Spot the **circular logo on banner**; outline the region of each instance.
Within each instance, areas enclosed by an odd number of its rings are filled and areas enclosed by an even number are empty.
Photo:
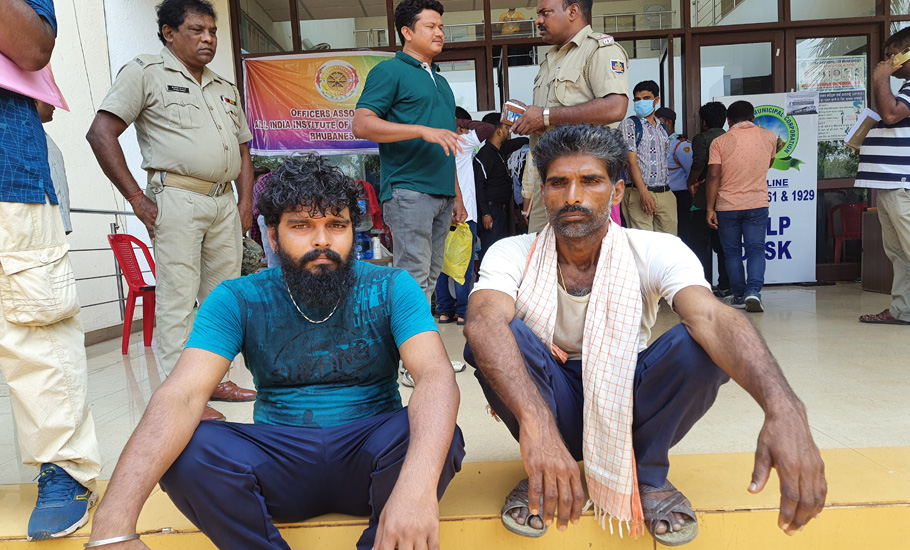
[[[352,97],[356,92],[359,82],[359,76],[355,68],[350,64],[344,61],[335,59],[327,61],[321,65],[317,71],[315,79],[316,88],[322,97],[334,102],[342,102]]]
[[[784,108],[774,105],[755,106],[755,124],[774,133],[777,137],[777,150],[774,163],[772,167],[781,170],[796,168],[804,162],[791,158],[796,149],[799,137],[799,130],[795,117],[786,115]]]

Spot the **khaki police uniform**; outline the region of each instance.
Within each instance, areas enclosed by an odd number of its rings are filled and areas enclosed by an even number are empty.
[[[146,195],[158,205],[158,216],[155,221],[156,311],[159,362],[167,374],[173,369],[192,329],[192,312],[196,299],[201,303],[221,281],[240,276],[242,249],[241,223],[231,184],[241,172],[240,145],[251,140],[252,136],[241,108],[239,93],[235,86],[205,67],[200,84],[167,47],[158,55],[140,55],[122,68],[99,109],[114,114],[129,125],[134,123],[142,157],[142,168],[148,173]]]
[[[569,42],[562,46],[554,45],[547,53],[534,82],[533,104],[543,108],[550,107],[573,106],[612,94],[630,95],[628,79],[628,57],[626,52],[611,36],[596,32],[588,25],[579,31]],[[530,153],[523,183],[523,194],[526,198],[533,197],[529,220],[529,232],[539,232],[548,222],[540,194],[540,177],[533,163],[533,150],[539,137],[535,134],[530,137]],[[609,127],[618,126],[618,122]]]

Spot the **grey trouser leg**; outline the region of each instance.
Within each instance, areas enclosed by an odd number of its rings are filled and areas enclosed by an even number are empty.
[[[391,228],[393,239],[393,265],[406,271],[416,280],[424,292],[429,302],[435,288],[435,284],[443,265],[445,242],[451,222],[455,198],[428,194],[402,188],[393,188],[392,198],[383,204],[383,217],[386,224]]]

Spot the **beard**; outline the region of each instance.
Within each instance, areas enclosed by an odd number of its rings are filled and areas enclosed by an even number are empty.
[[[353,246],[345,261],[335,250],[326,249],[310,251],[300,258],[293,258],[280,248],[280,244],[276,242],[276,253],[282,260],[282,274],[288,288],[304,308],[327,308],[336,306],[345,298],[353,287],[356,279],[353,270],[355,255]],[[334,263],[317,265],[310,271],[305,264],[322,257],[328,258]]]
[[[578,205],[567,205],[560,209],[551,216],[549,216],[549,221],[555,233],[561,236],[574,238],[587,236],[604,227],[610,221],[610,210],[607,209],[598,214],[586,207]],[[586,214],[590,217],[587,220],[564,222],[560,220],[560,216],[571,212],[578,212]]]

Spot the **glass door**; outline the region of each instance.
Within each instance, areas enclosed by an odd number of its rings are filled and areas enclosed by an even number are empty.
[[[784,92],[785,65],[783,52],[784,44],[784,33],[780,31],[767,32],[693,36],[694,50],[687,57],[688,65],[694,70],[689,71],[687,86],[690,91],[687,98],[689,128],[700,128],[697,114],[700,106],[719,97],[780,92]]]
[[[434,61],[439,65],[440,73],[445,77],[453,91],[457,106],[461,106],[470,112],[493,110],[495,104],[492,87],[487,84],[491,79],[489,74],[491,66],[484,47],[477,48],[447,49],[435,57]]]

